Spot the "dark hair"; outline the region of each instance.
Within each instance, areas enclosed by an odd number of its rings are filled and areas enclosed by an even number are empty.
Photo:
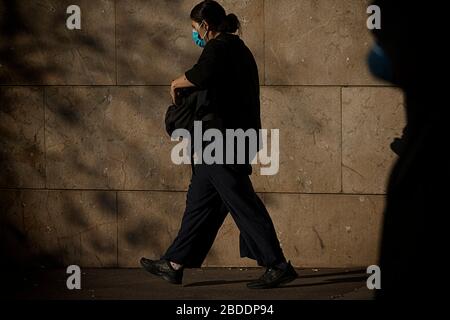
[[[218,32],[223,32],[234,33],[239,30],[239,33],[241,33],[241,25],[239,19],[234,13],[226,14],[225,9],[217,2],[213,0],[204,0],[196,5],[192,10],[190,14],[190,18],[194,21],[200,24],[204,19],[210,27],[210,30]]]

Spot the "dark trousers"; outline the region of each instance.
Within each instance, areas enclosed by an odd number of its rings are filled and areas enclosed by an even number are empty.
[[[193,169],[193,173],[187,194],[186,207],[178,235],[161,259],[166,259],[183,265],[188,268],[196,268],[201,266],[209,251],[226,216],[230,212],[240,232],[240,256],[255,259],[260,266],[269,266],[286,261],[278,240],[273,223],[264,205],[254,190],[248,174],[235,170],[232,166],[216,164],[211,165],[203,164],[196,164]]]

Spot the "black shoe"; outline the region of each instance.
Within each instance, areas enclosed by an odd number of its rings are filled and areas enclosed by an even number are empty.
[[[141,258],[140,263],[145,270],[153,274],[161,277],[165,280],[173,284],[181,284],[183,275],[183,267],[177,270],[172,267],[169,261],[165,260],[152,260],[145,258]]]
[[[289,261],[286,268],[284,269],[279,268],[275,267],[271,267],[267,268],[264,274],[258,279],[247,283],[247,287],[253,289],[262,289],[273,288],[279,286],[280,284],[284,284],[292,281],[298,277],[297,273]]]

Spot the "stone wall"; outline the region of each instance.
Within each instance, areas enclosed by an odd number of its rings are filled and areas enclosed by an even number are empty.
[[[170,161],[170,150],[174,144],[164,131],[163,116],[170,102],[169,83],[194,64],[201,51],[192,43],[189,13],[196,0],[75,0],[53,0],[19,1],[5,0],[0,3],[0,156],[0,217],[3,263],[54,265],[76,264],[93,267],[136,267],[141,256],[159,257],[175,237],[182,217],[190,174],[190,165],[176,166]],[[400,91],[370,76],[364,61],[373,39],[366,27],[368,1],[346,0],[220,0],[228,12],[235,12],[243,23],[243,38],[255,55],[260,74],[263,128],[280,128],[280,172],[274,176],[251,175],[255,188],[270,212],[287,257],[298,267],[328,267],[361,266],[376,263],[387,177],[395,157],[389,148],[390,141],[400,134],[404,124],[403,96]],[[209,266],[256,266],[253,260],[239,258],[239,232],[229,214],[205,263]],[[79,4],[82,14],[82,29],[72,31],[65,28],[66,8],[71,4]]]

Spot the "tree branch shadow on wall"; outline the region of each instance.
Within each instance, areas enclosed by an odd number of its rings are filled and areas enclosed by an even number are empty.
[[[60,150],[72,148],[71,158],[55,152],[49,153],[45,143],[45,135],[50,135],[52,129],[45,122],[49,119],[54,119],[70,132],[84,134],[93,128],[87,125],[89,115],[81,112],[77,102],[85,99],[83,90],[70,90],[70,96],[55,100],[56,105],[48,105],[48,93],[57,92],[61,88],[44,87],[49,84],[77,85],[69,79],[76,66],[57,62],[66,49],[89,53],[89,57],[96,56],[101,59],[85,62],[90,65],[82,84],[98,84],[98,77],[103,78],[107,85],[114,85],[116,69],[106,65],[105,61],[118,65],[127,63],[131,52],[115,56],[115,50],[109,50],[111,44],[99,42],[97,37],[85,33],[71,37],[61,23],[65,22],[65,2],[53,1],[34,4],[35,7],[29,8],[19,1],[4,0],[0,6],[0,121],[0,162],[3,168],[0,176],[1,242],[1,268],[23,271],[27,269],[59,267],[71,264],[84,264],[108,267],[118,266],[118,244],[125,244],[132,250],[143,250],[153,248],[162,253],[163,247],[159,241],[158,232],[165,232],[156,224],[148,223],[148,215],[152,215],[142,207],[136,225],[127,229],[115,238],[111,233],[117,234],[117,222],[129,213],[117,210],[116,186],[110,187],[102,169],[102,158],[93,152],[92,162],[83,161],[84,148],[71,147],[70,135]],[[85,200],[81,186],[67,184],[58,188],[58,176],[49,181],[49,165],[57,163],[64,164],[62,168],[75,168],[75,175],[89,177],[87,184],[94,181],[107,181],[102,187],[85,188],[94,193],[87,205],[79,202]],[[126,165],[139,172],[143,163],[158,163],[154,158],[156,150],[145,150],[135,143],[122,143],[124,154],[137,155],[126,158]],[[104,121],[102,127],[101,138],[107,137],[106,146],[117,141],[127,141],[127,137],[115,127],[115,123]],[[148,27],[141,22],[129,19],[126,26],[129,36],[146,38]],[[165,19],[169,28],[171,21],[188,14],[181,11],[177,1],[171,11],[171,19]],[[53,6],[50,11],[56,10],[61,14],[48,16],[39,14],[40,5]],[[168,50],[169,44],[161,40],[162,33],[154,43],[161,50]],[[196,56],[192,53],[181,53],[188,64],[194,62]],[[142,108],[131,105],[135,112],[143,112]],[[111,101],[105,100],[100,106],[106,108]],[[43,103],[30,104],[31,97]],[[68,132],[62,131],[57,135],[62,138]],[[24,94],[17,94],[15,90],[25,90]],[[157,66],[163,73],[166,66]],[[41,22],[46,28],[35,27]],[[149,108],[146,112],[151,116],[153,111]],[[46,190],[54,185],[56,190]],[[131,210],[136,207],[123,205]],[[26,118],[32,112],[34,117]]]

